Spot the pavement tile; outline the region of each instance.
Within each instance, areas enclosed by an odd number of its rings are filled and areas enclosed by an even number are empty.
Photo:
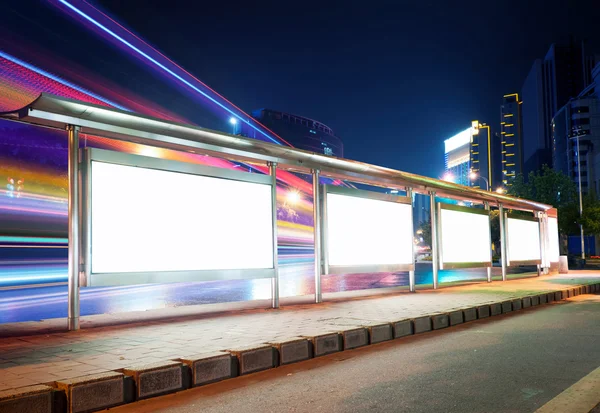
[[[0,338],[0,390],[72,378],[140,365],[176,359],[194,354],[237,348],[260,346],[267,342],[282,342],[295,337],[312,337],[332,331],[350,330],[355,327],[391,323],[444,313],[449,314],[463,309],[487,307],[492,303],[521,301],[523,297],[563,290],[585,283],[598,283],[600,273],[583,272],[558,276],[548,276],[444,288],[438,291],[422,290],[415,294],[404,293],[331,302],[315,305],[284,306],[280,311],[264,310],[248,310],[235,314],[204,316],[200,318],[149,322],[115,327],[102,327],[71,333],[59,333],[22,337]],[[22,331],[27,333],[31,326]],[[112,315],[117,321],[119,315]]]

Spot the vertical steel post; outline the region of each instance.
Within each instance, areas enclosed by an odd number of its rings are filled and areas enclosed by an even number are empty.
[[[414,266],[416,265],[415,249],[414,240],[411,245],[412,251],[413,266],[413,270],[409,270],[409,292],[415,292],[415,270]],[[414,213],[414,208],[413,210],[414,202],[414,196],[412,188],[406,187],[406,195],[410,198],[411,202],[411,210],[412,208],[411,218]],[[411,219],[410,223],[411,227],[411,232],[414,239],[414,223],[413,225],[414,219]]]
[[[317,169],[312,170],[313,186],[313,209],[314,231],[314,260],[315,282],[315,302],[318,303],[322,302],[321,276],[322,272],[321,261],[322,250],[321,239],[321,208],[320,185],[319,181],[320,171]]]
[[[507,268],[507,248],[506,241],[507,243],[506,224],[506,219],[504,210],[503,206],[500,202],[498,205],[499,211],[499,222],[501,242],[501,257],[502,277],[502,281],[506,281],[507,277],[506,278]]]
[[[581,173],[581,161],[580,146],[579,137],[578,135],[576,141],[577,145],[577,149],[578,181],[579,205],[580,218],[582,218],[583,210],[582,192]],[[584,231],[583,226],[581,223],[580,225],[581,251],[581,256],[582,260],[585,260],[585,254]]]
[[[79,330],[80,303],[79,300],[79,280],[80,258],[79,197],[79,127],[70,125],[67,127],[68,137],[68,246],[68,331]]]
[[[487,272],[487,282],[492,282],[492,268],[491,266],[486,268]],[[491,237],[491,226],[490,229],[490,238],[489,242],[490,258],[491,264],[493,264],[493,259],[491,249],[492,242]],[[488,220],[489,222],[489,217],[490,205],[488,201],[484,202],[484,207],[487,212],[488,210]],[[490,221],[488,225],[491,225]]]
[[[435,198],[435,191],[430,191],[430,213],[431,235],[432,240],[431,241],[432,266],[433,284],[433,288],[436,289],[438,288],[438,275],[439,267],[438,244],[438,225],[437,212]]]
[[[271,280],[272,302],[272,308],[279,308],[279,282],[278,259],[278,239],[277,216],[277,163],[268,161],[269,173],[271,177],[272,188],[271,193],[273,229],[273,260],[274,276]]]

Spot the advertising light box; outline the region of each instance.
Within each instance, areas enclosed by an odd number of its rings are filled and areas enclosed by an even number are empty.
[[[216,177],[92,161],[91,170],[91,273],[141,273],[148,272],[262,269],[273,268],[273,243],[271,185]]]
[[[394,271],[413,264],[412,245],[413,241],[412,226],[412,206],[408,197],[388,196],[386,200],[326,192],[326,219],[324,226],[326,233],[326,255],[329,273],[357,272],[370,270],[375,271]],[[368,193],[367,191],[356,191],[356,193]],[[372,194],[373,197],[384,194]]]
[[[489,212],[485,210],[438,203],[440,238],[440,267],[443,269],[477,267],[491,267],[491,245]]]
[[[541,263],[540,227],[537,219],[528,219],[524,217],[517,218],[509,216],[507,220],[507,231],[508,265],[531,264],[537,264]]]
[[[549,252],[548,253],[549,259],[551,263],[555,263],[559,262],[559,258],[560,254],[559,249],[559,239],[558,222],[557,218],[549,217],[548,220]]]

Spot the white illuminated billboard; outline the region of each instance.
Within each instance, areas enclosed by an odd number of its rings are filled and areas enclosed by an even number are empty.
[[[412,205],[387,201],[331,193],[327,193],[326,203],[327,207],[327,242],[328,262],[330,266],[371,266],[400,264],[409,265],[413,264],[412,245],[413,240],[412,227]]]
[[[102,273],[258,269],[273,268],[273,256],[271,186],[262,184],[93,161],[91,179],[91,273]]]
[[[539,221],[535,221],[513,218],[507,218],[508,257],[509,263],[528,261],[541,261],[541,256]]]
[[[557,218],[549,217],[548,220],[549,252],[548,253],[550,263],[558,263],[560,254],[559,249],[559,241],[558,222]]]
[[[442,207],[440,215],[440,226],[442,267],[446,264],[480,264],[472,266],[482,266],[481,264],[491,264],[490,222],[488,213],[484,214],[472,212],[465,212],[460,210],[446,209]]]

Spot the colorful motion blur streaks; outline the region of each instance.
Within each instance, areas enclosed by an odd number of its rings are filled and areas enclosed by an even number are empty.
[[[67,176],[67,157],[66,136],[64,132],[4,121],[0,121],[0,287],[59,282],[66,282]],[[281,265],[285,267],[297,266],[301,273],[310,271],[311,266],[306,264],[312,260],[312,203],[310,197],[312,186],[306,180],[285,171],[278,171],[278,212],[280,232]],[[112,100],[106,99],[0,51],[0,111],[7,111],[22,107],[36,98],[41,91],[101,105],[128,108]],[[237,164],[218,158],[123,142],[82,134],[80,145],[224,168],[238,168],[256,173],[267,173],[266,166]],[[145,114],[156,116],[156,110],[148,109]],[[172,116],[164,116],[165,111],[161,110],[162,118],[174,120]],[[300,275],[297,271],[287,271],[293,277]],[[293,188],[293,200],[288,196]]]

